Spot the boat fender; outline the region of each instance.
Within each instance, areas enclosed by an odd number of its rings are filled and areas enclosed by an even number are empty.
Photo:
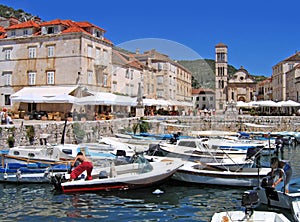
[[[19,181],[22,177],[21,171],[19,170],[17,170],[16,176]]]
[[[112,178],[117,176],[117,175],[114,162],[112,160],[110,168],[110,177]]]
[[[4,180],[7,180],[8,176],[8,174],[6,173],[4,173]]]
[[[152,193],[157,195],[162,194],[165,192],[159,189],[156,189],[156,190],[152,192]]]
[[[49,170],[47,168],[44,172],[44,177],[46,177],[50,178]]]

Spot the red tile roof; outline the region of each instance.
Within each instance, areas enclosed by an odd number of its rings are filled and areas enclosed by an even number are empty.
[[[56,19],[54,20],[40,23],[40,26],[48,26],[57,25],[61,25],[70,26],[70,22],[71,23],[73,22],[70,20],[66,20]]]
[[[93,27],[98,29],[104,32],[107,32],[105,30],[99,27],[88,22],[84,21],[85,22],[76,22],[76,24],[83,28]]]
[[[221,43],[219,43],[214,47],[226,47],[227,49],[227,45],[224,45],[226,44],[219,42]]]
[[[138,60],[133,56],[132,55],[117,51],[118,50],[113,50],[113,60],[116,61],[117,64],[122,65],[128,67],[132,67],[138,69],[142,69],[144,65],[143,64],[143,63]]]
[[[0,26],[0,35],[2,31],[3,32],[6,33],[6,30],[18,29],[31,28],[36,28],[40,29],[41,27],[48,26],[59,25],[63,25],[66,29],[63,30],[62,33],[70,33],[79,32],[86,33],[91,35],[92,34],[85,29],[88,28],[95,28],[100,30],[105,33],[105,30],[97,26],[85,21],[83,22],[76,22],[71,20],[67,20],[55,19],[55,20],[43,22],[39,24],[31,20],[29,21],[10,26],[4,29]],[[112,44],[112,42],[106,38],[103,38],[103,41]],[[35,33],[32,35],[37,36],[41,34],[41,32],[39,31]],[[1,34],[0,38],[4,38],[3,34],[2,36]]]
[[[25,22],[10,26],[4,29],[8,30],[17,29],[32,28],[40,28],[39,24],[38,24],[35,22],[31,20],[26,22]]]
[[[1,26],[0,27],[0,33],[5,33],[5,29]]]
[[[88,32],[81,28],[77,26],[72,26],[62,31],[62,33],[70,33],[79,32],[83,32],[88,33]]]
[[[212,94],[213,92],[214,94],[214,90],[207,88],[201,88],[197,89],[192,89],[192,95],[203,93],[201,94],[206,93]]]

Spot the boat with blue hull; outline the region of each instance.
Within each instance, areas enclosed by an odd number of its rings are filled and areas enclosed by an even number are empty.
[[[0,168],[0,182],[19,183],[49,183],[51,175],[55,175],[53,174],[67,172],[69,167],[68,166],[64,164],[60,164],[52,165],[40,163],[30,163],[26,164],[18,163],[8,163],[4,165],[6,166]]]

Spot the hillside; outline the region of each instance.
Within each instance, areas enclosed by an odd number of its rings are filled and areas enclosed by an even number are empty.
[[[186,60],[178,61],[178,62],[192,72],[192,87],[195,88],[209,88],[213,89],[215,86],[215,61],[211,59],[201,59],[197,60]],[[228,65],[228,75],[231,77],[238,69],[231,65]],[[262,81],[267,78],[264,76],[258,76],[252,75],[250,74],[257,82]]]
[[[193,81],[192,84],[193,88],[214,88],[215,86],[215,61],[211,59],[198,59],[200,60],[195,60],[189,61],[185,60],[179,61],[178,62],[192,72],[193,77]],[[231,65],[228,65],[228,72],[229,76],[232,76],[237,70],[236,68]]]
[[[30,14],[25,12],[21,9],[16,10],[10,7],[3,5],[0,4],[0,16],[6,18],[14,17],[21,21],[27,21],[36,16],[34,16]]]

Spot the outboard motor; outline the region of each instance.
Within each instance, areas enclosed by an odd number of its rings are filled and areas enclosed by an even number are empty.
[[[62,174],[58,173],[60,174],[56,174],[53,176],[51,176],[51,184],[53,184],[55,188],[55,190],[60,191],[62,191],[61,183],[62,183],[63,178]]]
[[[273,182],[274,182],[272,176],[267,176],[263,178],[261,183],[261,187],[264,188],[272,188]]]
[[[261,187],[265,189],[265,193],[267,198],[268,198],[268,201],[272,200],[279,201],[279,198],[277,193],[274,187],[272,187],[272,186],[274,182],[273,177],[270,175],[267,176],[263,178],[261,183]]]
[[[242,202],[241,204],[244,208],[245,206],[245,216],[249,218],[251,217],[253,213],[253,209],[257,206],[259,202],[259,198],[256,190],[248,190],[250,191],[245,191],[243,195],[242,196]]]

